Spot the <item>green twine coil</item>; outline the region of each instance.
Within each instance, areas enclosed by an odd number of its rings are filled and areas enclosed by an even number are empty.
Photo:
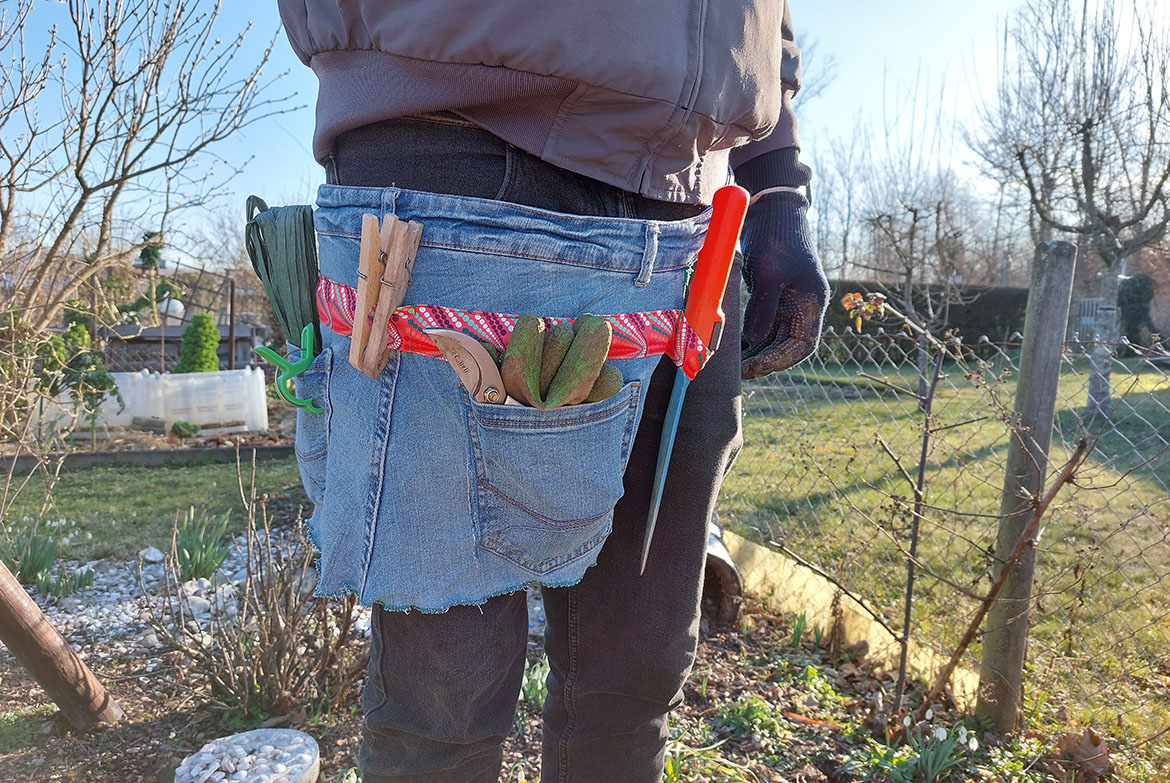
[[[285,334],[286,340],[298,341],[306,324],[314,325],[314,356],[321,351],[320,325],[315,302],[318,277],[318,263],[311,205],[300,205],[269,208],[261,198],[251,195],[246,202],[246,247],[254,269],[261,282],[278,321]]]

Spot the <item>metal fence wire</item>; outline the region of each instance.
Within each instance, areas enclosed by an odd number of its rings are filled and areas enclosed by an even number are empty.
[[[1083,437],[1091,438],[1091,455],[1045,515],[1038,540],[1024,699],[1025,718],[1029,727],[1088,725],[1131,747],[1170,727],[1170,384],[1170,364],[1125,344],[1116,346],[1111,366],[1112,416],[1092,418],[1085,413],[1089,370],[1088,347],[1074,340],[1065,343],[1048,473],[1051,480]],[[744,384],[744,448],[720,498],[723,525],[757,543],[788,550],[824,572],[900,632],[905,598],[914,492],[924,427],[922,395],[935,363],[921,361],[919,340],[905,335],[828,332],[815,355],[791,371]],[[950,656],[998,570],[994,554],[1020,345],[980,340],[962,345],[963,362],[946,359],[934,394],[912,603],[912,639]],[[1170,761],[1170,732],[1143,743],[1143,752]],[[977,673],[980,651],[977,640],[961,664]]]

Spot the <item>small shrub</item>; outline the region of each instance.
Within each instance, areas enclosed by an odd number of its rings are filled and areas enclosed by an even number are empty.
[[[53,538],[44,536],[33,536],[29,541],[24,553],[21,558],[17,575],[19,580],[23,584],[32,584],[37,583],[43,573],[49,572],[58,555],[57,543]]]
[[[1155,292],[1154,280],[1147,274],[1139,272],[1120,281],[1118,289],[1118,307],[1122,334],[1133,344],[1144,347],[1148,346],[1151,333],[1155,330],[1150,313],[1150,305]],[[1131,356],[1132,350],[1126,349],[1125,353]]]
[[[263,501],[257,498],[254,486],[241,494],[245,497],[246,574],[240,581],[215,593],[210,625],[196,626],[181,599],[183,577],[173,556],[168,560],[161,614],[152,607],[151,625],[161,639],[185,655],[210,684],[212,706],[249,724],[264,716],[287,715],[301,708],[314,716],[328,714],[348,700],[357,678],[366,671],[369,655],[355,624],[356,599],[352,595],[338,601],[313,598],[315,553],[299,519],[292,521],[293,529],[278,533],[271,529]]]
[[[171,429],[172,434],[182,441],[197,434],[200,428],[198,426],[186,421],[178,420],[173,423]]]
[[[743,694],[734,702],[726,703],[720,706],[717,713],[716,725],[721,728],[739,736],[751,739],[763,749],[769,748],[774,742],[785,735],[786,727],[774,706],[756,694]]]
[[[79,412],[87,419],[93,421],[105,398],[113,396],[122,402],[115,382],[100,354],[91,349],[91,339],[87,325],[74,320],[63,334],[53,335],[37,346],[37,382],[41,390],[53,397],[68,392]]]
[[[191,322],[184,331],[181,340],[179,361],[172,371],[176,373],[209,372],[218,370],[219,366],[217,351],[220,340],[220,335],[212,317],[205,313],[198,313],[192,316]]]
[[[197,517],[193,507],[188,512],[182,524],[177,527],[175,534],[175,558],[183,581],[202,578],[210,578],[226,558],[229,552],[229,547],[225,539],[228,522],[228,514],[219,520],[204,516]]]
[[[139,267],[144,270],[157,270],[162,266],[161,251],[163,244],[160,231],[146,231],[143,235],[143,246],[139,254]]]

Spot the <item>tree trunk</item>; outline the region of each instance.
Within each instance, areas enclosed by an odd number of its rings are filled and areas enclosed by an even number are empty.
[[[101,723],[116,724],[123,716],[123,711],[57,630],[52,625],[5,565],[0,563],[0,639],[17,660],[40,685],[74,727],[80,730],[87,730]]]
[[[1086,416],[1090,418],[1107,417],[1111,414],[1111,390],[1110,377],[1111,365],[1119,334],[1117,314],[1118,278],[1118,264],[1103,266],[1101,274],[1100,296],[1101,300],[1092,323],[1092,338],[1089,356],[1090,362]]]

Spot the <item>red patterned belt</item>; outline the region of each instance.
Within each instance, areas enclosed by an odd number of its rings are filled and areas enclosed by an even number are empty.
[[[613,334],[608,359],[636,359],[666,354],[692,379],[710,357],[710,352],[692,328],[681,310],[657,310],[648,312],[600,315],[611,323]],[[387,328],[387,343],[391,349],[440,359],[442,353],[424,331],[431,328],[453,329],[469,334],[501,351],[505,349],[518,316],[429,305],[407,305],[398,308],[392,315]],[[352,334],[356,307],[356,289],[321,276],[315,294],[320,323],[342,337]],[[567,318],[545,317],[546,327],[573,320]]]

